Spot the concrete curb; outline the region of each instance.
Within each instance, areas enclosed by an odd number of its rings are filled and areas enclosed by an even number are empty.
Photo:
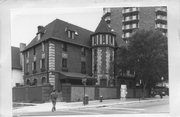
[[[112,103],[108,104],[110,103],[104,104],[100,103],[102,104],[92,105],[87,105],[83,106],[83,105],[79,107],[73,107],[65,109],[66,108],[60,109],[62,110],[66,110],[77,109],[88,108],[97,107],[95,108],[107,106],[118,105],[130,104],[137,103],[151,102],[161,101],[165,101],[169,99],[155,99],[153,100],[146,100],[134,101],[124,102]]]

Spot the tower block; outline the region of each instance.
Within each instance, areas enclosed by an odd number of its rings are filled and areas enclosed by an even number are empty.
[[[93,75],[97,80],[97,84],[101,86],[113,86],[114,84],[114,55],[115,41],[116,35],[112,32],[110,27],[108,25],[102,17],[101,21],[96,29],[95,34],[94,32],[91,36],[92,46],[92,71]]]

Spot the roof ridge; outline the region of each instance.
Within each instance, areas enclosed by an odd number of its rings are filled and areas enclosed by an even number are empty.
[[[60,21],[73,26],[77,27],[90,32],[93,33],[93,31],[87,29],[73,24],[63,20],[57,18],[53,21],[57,20],[56,21],[60,20],[58,21]]]

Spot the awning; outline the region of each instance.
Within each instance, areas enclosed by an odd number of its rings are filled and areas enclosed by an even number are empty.
[[[85,78],[89,80],[91,79],[94,80],[96,79],[86,74],[77,73],[73,72],[60,72],[61,76],[60,79],[68,79],[66,78],[71,79],[85,79]]]

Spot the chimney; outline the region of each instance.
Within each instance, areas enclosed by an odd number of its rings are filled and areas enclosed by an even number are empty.
[[[41,26],[38,26],[37,29],[38,29],[37,34],[40,33],[41,33],[41,34],[45,32],[45,27]]]
[[[40,40],[42,36],[45,32],[45,27],[41,26],[38,26],[37,29],[38,29],[37,32],[37,40]]]
[[[21,52],[25,49],[26,45],[25,43],[20,43],[20,52]]]

